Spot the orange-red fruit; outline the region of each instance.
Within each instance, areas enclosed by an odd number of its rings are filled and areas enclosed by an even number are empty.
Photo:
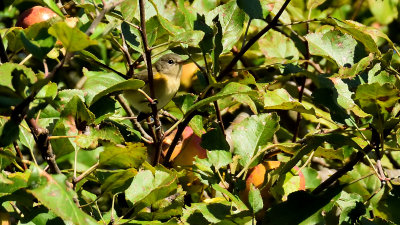
[[[19,15],[16,25],[18,27],[26,28],[36,23],[39,23],[47,20],[58,15],[55,13],[50,9],[45,7],[40,6],[36,6],[27,10],[26,10]]]
[[[171,156],[170,161],[173,161],[173,166],[189,166],[193,165],[193,162],[196,155],[199,158],[207,158],[207,151],[200,146],[201,141],[200,137],[196,135],[190,127],[186,127],[182,134],[182,141],[175,147],[174,151]],[[164,140],[164,146],[165,146],[164,150],[168,149],[169,145],[172,141],[172,140],[175,135],[176,131],[167,136]]]

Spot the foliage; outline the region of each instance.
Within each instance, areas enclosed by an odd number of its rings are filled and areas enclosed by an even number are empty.
[[[0,2],[0,204],[0,219],[4,224],[323,224],[400,224],[400,187],[396,178],[399,174],[400,54],[397,47],[400,38],[397,33],[399,0],[339,1],[311,0],[191,0],[123,0],[76,0],[68,1],[38,0],[7,0]],[[153,64],[165,52],[174,52],[195,63],[197,68],[182,77],[186,84],[163,110],[170,113],[153,115],[154,124],[135,121],[121,93],[143,87],[145,82],[131,78],[134,73],[143,70],[151,55]],[[36,5],[48,7],[60,16],[24,28],[14,26],[20,13]]]

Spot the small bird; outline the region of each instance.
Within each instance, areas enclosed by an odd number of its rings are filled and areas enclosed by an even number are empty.
[[[180,56],[174,53],[170,53],[162,56],[157,62],[153,64],[153,82],[155,97],[157,101],[157,108],[158,110],[164,107],[175,95],[179,88],[180,84],[180,80],[182,73],[182,65],[184,62]],[[148,100],[143,94],[138,91],[134,90],[126,91],[123,94],[130,104],[132,106],[139,112],[147,114],[152,112],[151,107]],[[150,97],[150,86],[148,82],[148,73],[147,69],[135,74],[134,78],[142,80],[146,82],[145,86],[141,89]]]

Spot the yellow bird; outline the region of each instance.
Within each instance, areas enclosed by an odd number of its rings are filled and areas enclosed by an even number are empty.
[[[153,84],[154,88],[155,98],[157,101],[157,108],[158,110],[164,107],[175,95],[179,88],[180,84],[180,80],[182,73],[182,65],[184,62],[180,56],[174,53],[170,53],[162,56],[157,62],[153,64],[153,68],[152,68],[154,80]],[[138,91],[134,90],[130,90],[123,93],[128,102],[138,111],[147,114],[152,112],[151,108],[148,100],[143,94]],[[134,78],[142,80],[146,82],[145,86],[141,89],[150,97],[150,87],[148,81],[148,70],[144,70],[135,74]]]

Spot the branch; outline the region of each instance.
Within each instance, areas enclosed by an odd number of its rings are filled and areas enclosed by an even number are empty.
[[[133,124],[139,131],[142,134],[143,138],[142,136],[143,141],[144,141],[149,144],[153,143],[153,141],[151,137],[146,132],[136,118],[133,112],[129,106],[126,102],[122,97],[121,95],[117,95],[116,97],[117,101],[118,101],[129,116],[131,121]]]
[[[94,32],[94,30],[104,17],[106,13],[107,13],[114,8],[126,0],[118,0],[114,2],[112,2],[106,5],[104,2],[103,7],[103,8],[99,15],[97,15],[88,29],[85,33],[89,36]]]
[[[31,118],[33,119],[27,119],[26,121],[31,130],[32,133],[35,141],[40,152],[44,160],[46,160],[49,166],[52,173],[62,174],[61,173],[61,171],[58,166],[55,159],[55,156],[52,149],[49,138],[49,133],[47,129],[44,129],[38,126],[35,119]]]
[[[144,50],[145,60],[147,65],[148,77],[150,92],[150,96],[153,100],[155,99],[154,82],[151,59],[151,48],[149,48],[146,32],[145,9],[144,0],[139,0],[140,16],[140,33],[142,38]],[[156,151],[156,155],[154,159],[153,165],[157,165],[160,161],[162,149],[161,148],[162,138],[161,124],[158,113],[156,101],[152,101],[154,102],[150,102],[151,107],[154,121],[154,124],[151,124],[151,128],[155,126],[156,134],[154,138],[154,144]]]
[[[353,159],[336,172],[312,191],[312,194],[318,194],[327,188],[345,174],[353,169],[354,166],[367,154],[377,146],[379,146],[380,140],[379,135],[376,130],[377,129],[372,129],[372,137],[371,144],[366,146],[362,150],[358,151]]]
[[[292,0],[286,0],[279,11],[278,12],[275,16],[270,23],[252,38],[247,42],[245,46],[243,46],[241,50],[225,68],[221,73],[219,77],[217,77],[217,81],[219,81],[226,75],[231,71],[234,66],[244,54],[251,46],[267,32],[272,28],[278,24],[279,17],[280,17],[287,6],[290,2]]]
[[[294,132],[292,140],[292,142],[295,142],[297,138],[299,132],[301,119],[301,114],[302,113],[298,112],[297,113],[295,124]],[[307,77],[303,76],[301,78],[300,76],[298,83],[301,86],[297,88],[299,89],[299,91],[298,95],[298,99],[301,104],[306,82],[306,78]],[[306,38],[303,43],[304,43],[306,51],[305,56],[305,60],[307,60],[304,65],[304,67],[306,71],[308,70],[309,62],[308,62],[311,56],[309,48],[309,44]],[[309,32],[309,23],[306,23],[306,28],[308,34]]]
[[[171,163],[169,162],[173,152],[179,140],[179,139],[185,128],[191,120],[196,114],[197,112],[195,111],[186,116],[186,117],[179,125],[178,123],[178,128],[173,140],[172,141],[169,147],[166,155],[163,162],[164,162],[164,165],[168,165]]]

